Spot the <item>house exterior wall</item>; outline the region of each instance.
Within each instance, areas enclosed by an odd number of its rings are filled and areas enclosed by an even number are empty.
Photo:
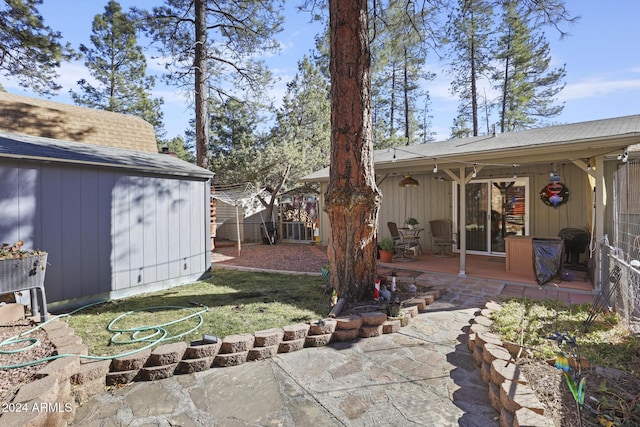
[[[0,242],[25,241],[25,246],[49,252],[45,286],[48,302],[58,302],[49,307],[78,305],[90,301],[122,297],[191,282],[205,274],[211,266],[209,228],[209,187],[207,181],[154,175],[134,174],[121,170],[50,164],[0,159]]]
[[[432,249],[429,234],[429,221],[436,219],[453,219],[454,187],[451,180],[442,181],[434,180],[432,171],[424,173],[411,173],[411,176],[419,181],[419,187],[399,188],[399,183],[404,177],[400,175],[387,176],[383,181],[378,177],[380,191],[383,196],[379,216],[379,239],[389,235],[387,222],[392,221],[402,226],[406,217],[415,217],[420,223],[419,227],[425,229],[421,234],[421,246],[427,250]],[[529,197],[529,235],[541,237],[557,236],[559,231],[564,228],[584,228],[590,224],[592,204],[590,196],[591,190],[586,173],[571,163],[556,165],[556,171],[561,177],[563,183],[569,188],[570,196],[568,203],[555,208],[547,206],[540,200],[539,193],[549,182],[550,165],[534,165],[517,167],[518,177],[529,177],[530,192]],[[496,178],[510,178],[513,173],[512,168],[496,168],[484,167],[478,174],[477,179]],[[320,217],[320,230],[321,240],[325,245],[328,241],[329,227],[326,213],[322,211]],[[323,198],[328,185],[324,181],[321,185],[320,197],[324,207]],[[610,208],[606,213],[610,217]]]

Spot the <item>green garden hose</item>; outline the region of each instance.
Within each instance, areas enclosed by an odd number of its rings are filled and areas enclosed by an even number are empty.
[[[181,338],[198,329],[203,323],[202,314],[210,310],[206,305],[196,304],[202,308],[197,310],[189,307],[173,306],[157,306],[130,311],[119,316],[110,322],[107,329],[114,334],[111,339],[111,343],[116,344],[147,343],[140,348],[112,356],[98,356],[71,354],[59,354],[27,362],[11,365],[0,365],[1,370],[14,369],[42,363],[64,357],[75,356],[86,359],[101,360],[120,358],[139,352],[165,341]],[[161,324],[120,329],[114,326],[117,322],[127,316],[142,311],[159,310],[161,309],[174,309],[189,310],[190,314],[179,319]],[[53,320],[68,317],[86,308],[105,303],[107,301],[100,301],[79,308],[69,313],[59,315],[29,330],[4,340],[0,344],[0,354],[13,354],[25,351],[39,344],[39,340],[35,338],[24,338]],[[188,320],[195,317],[199,318],[198,324],[190,330],[177,335],[169,336],[165,327]],[[27,346],[12,350],[3,350],[4,347],[29,342]],[[132,340],[117,340],[123,333],[132,333]],[[148,334],[139,336],[144,333]]]

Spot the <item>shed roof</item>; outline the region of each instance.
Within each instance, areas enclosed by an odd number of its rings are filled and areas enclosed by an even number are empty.
[[[158,152],[153,126],[139,117],[96,109],[77,106],[47,100],[0,92],[0,131],[52,138],[63,140],[78,142],[150,152]]]
[[[214,176],[212,172],[189,163],[171,155],[154,152],[149,152],[81,143],[41,137],[4,132],[0,131],[0,160],[5,159],[57,162],[70,164],[87,165],[134,170],[165,175],[186,176],[208,179]]]
[[[427,170],[437,163],[439,167],[458,167],[465,164],[494,164],[499,165],[526,164],[569,161],[603,155],[616,155],[622,150],[640,143],[640,114],[622,117],[605,119],[497,134],[448,140],[439,142],[381,149],[374,152],[374,161],[376,172],[411,171]],[[301,178],[302,182],[315,182],[328,180],[330,168],[325,168]]]

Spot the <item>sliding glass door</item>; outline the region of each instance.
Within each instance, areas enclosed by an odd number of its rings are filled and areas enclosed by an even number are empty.
[[[466,219],[464,227],[466,235],[466,246],[468,251],[501,254],[505,252],[505,237],[512,235],[528,235],[528,217],[529,184],[528,177],[508,179],[472,180],[466,187]],[[458,193],[456,198],[459,202],[459,186],[456,186]],[[462,218],[457,207],[457,219]]]

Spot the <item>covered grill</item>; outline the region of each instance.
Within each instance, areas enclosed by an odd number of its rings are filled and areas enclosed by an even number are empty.
[[[590,239],[590,235],[588,231],[578,228],[564,228],[559,232],[558,236],[562,238],[564,242],[564,248],[566,256],[566,261],[570,262],[571,266],[575,266],[579,265],[580,255],[585,252]]]

